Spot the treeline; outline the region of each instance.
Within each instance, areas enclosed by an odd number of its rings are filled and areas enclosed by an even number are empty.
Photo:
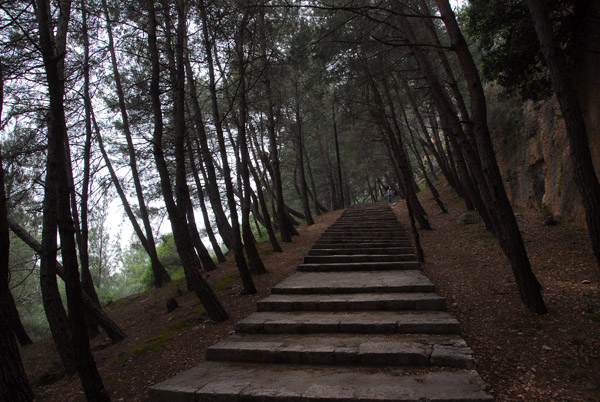
[[[229,315],[202,275],[225,260],[219,238],[235,259],[246,295],[256,293],[253,276],[265,272],[254,234],[264,230],[273,251],[282,251],[279,242],[291,242],[300,219],[311,225],[315,215],[367,200],[378,201],[387,185],[406,199],[419,258],[425,258],[418,242],[418,229],[432,229],[416,195],[421,180],[428,187],[442,212],[447,212],[434,184],[440,173],[469,208],[478,212],[489,231],[496,235],[511,264],[523,303],[534,313],[546,313],[540,285],[533,274],[492,147],[484,88],[471,51],[448,0],[311,2],[150,0],[131,2],[102,0],[72,3],[67,0],[5,1],[0,8],[2,130],[0,216],[1,263],[0,270],[0,344],[7,353],[0,357],[3,399],[14,401],[33,399],[15,342],[28,343],[9,285],[9,274],[17,270],[9,255],[15,244],[29,246],[51,333],[67,374],[78,373],[88,401],[109,401],[89,348],[89,337],[102,328],[115,342],[127,335],[104,313],[92,272],[105,269],[94,243],[110,198],[118,197],[146,259],[155,287],[172,280],[157,251],[156,216],[163,211],[171,226],[172,237],[188,288],[195,293],[214,322],[226,320]],[[568,70],[569,66],[560,16],[580,15],[580,4],[545,11],[541,0],[522,2],[520,26],[531,27],[539,39],[541,56],[530,62],[549,66],[535,72],[550,78],[568,125],[579,185],[583,195],[593,247],[600,262],[600,187],[589,158],[585,129]],[[495,37],[491,30],[471,29],[472,38]],[[68,312],[64,308],[56,276],[63,279]],[[486,9],[484,22],[493,20],[500,7]],[[475,1],[470,12],[482,9]],[[199,212],[203,228],[196,226]]]

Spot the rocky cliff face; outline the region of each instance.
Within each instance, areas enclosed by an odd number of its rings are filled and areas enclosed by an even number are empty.
[[[585,225],[585,214],[574,179],[572,164],[570,158],[570,149],[559,106],[554,98],[537,106],[530,102],[525,104],[516,119],[519,123],[509,130],[494,133],[496,151],[509,196],[514,204],[539,209],[544,205],[554,214],[581,225]],[[588,137],[597,175],[600,174],[600,27],[591,24],[581,37],[585,37],[582,55],[574,71],[575,80],[587,127]],[[595,15],[599,15],[600,5],[596,4]]]

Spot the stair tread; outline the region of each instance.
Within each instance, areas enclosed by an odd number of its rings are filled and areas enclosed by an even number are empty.
[[[485,393],[483,379],[473,370],[433,370],[422,373],[400,368],[390,368],[375,370],[371,368],[351,368],[337,367],[253,364],[245,363],[213,362],[207,361],[171,379],[150,387],[150,400],[155,401],[172,401],[175,395],[178,402],[209,401],[323,401],[352,402],[361,400],[399,402],[412,402],[422,400],[441,402],[459,401],[480,402],[493,401],[493,398]]]
[[[347,272],[296,272],[272,288],[271,293],[294,293],[298,294],[305,293],[369,293],[386,291],[391,292],[426,292],[434,290],[434,284],[419,270],[388,270],[384,271],[371,271],[365,272],[361,271]]]
[[[444,311],[408,312],[382,311],[370,311],[368,312],[260,312],[254,313],[238,322],[236,328],[237,332],[258,333],[329,333],[333,332],[348,333],[434,333],[438,334],[459,333],[459,322],[452,316]]]
[[[246,334],[236,333],[210,347],[207,352],[207,360],[239,361],[269,363],[326,364],[399,365],[427,367],[431,366],[465,368],[474,368],[475,364],[472,351],[459,335],[415,335],[393,334],[384,335],[312,334]]]

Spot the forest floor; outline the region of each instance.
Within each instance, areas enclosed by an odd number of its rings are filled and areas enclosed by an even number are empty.
[[[435,283],[439,293],[447,298],[447,307],[460,321],[463,335],[476,354],[479,371],[497,402],[528,401],[600,401],[600,273],[593,256],[586,231],[564,222],[556,226],[545,226],[539,211],[516,208],[516,213],[535,273],[544,288],[543,294],[549,311],[544,317],[530,313],[521,304],[510,266],[493,236],[485,231],[482,224],[461,225],[457,218],[465,211],[462,202],[442,185],[442,195],[450,214],[440,214],[428,191],[420,195],[434,230],[420,232],[426,260],[424,271]],[[235,265],[230,262],[219,264],[219,270],[210,272],[208,280],[219,295],[231,317],[227,322],[215,324],[208,319],[196,296],[186,291],[182,279],[164,287],[119,300],[107,307],[107,311],[126,332],[128,337],[119,343],[111,344],[101,336],[91,342],[101,376],[114,401],[146,401],[147,387],[194,366],[203,360],[206,348],[233,331],[237,321],[255,311],[255,302],[269,294],[269,289],[292,273],[320,234],[341,215],[341,210],[317,217],[317,225],[299,228],[300,235],[288,244],[282,244],[284,253],[271,253],[268,243],[261,243],[264,262],[269,272],[255,277],[258,294],[251,296],[239,296],[241,286]],[[85,401],[77,376],[67,377],[62,372],[51,342],[49,338],[22,349],[24,363],[38,402]],[[398,201],[393,207],[404,224],[409,225],[404,204]],[[174,296],[180,307],[170,314],[166,310],[166,301]]]

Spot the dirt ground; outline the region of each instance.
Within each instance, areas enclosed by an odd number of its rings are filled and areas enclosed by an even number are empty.
[[[541,316],[528,312],[521,302],[509,262],[501,250],[496,239],[484,229],[483,224],[462,225],[457,220],[465,210],[461,200],[443,187],[442,196],[450,213],[442,215],[428,191],[421,194],[421,199],[427,211],[434,230],[419,232],[425,255],[424,271],[436,285],[438,292],[447,299],[447,309],[460,320],[463,335],[478,359],[478,370],[498,402],[529,401],[600,401],[600,295],[599,288],[600,270],[595,261],[586,230],[562,222],[556,226],[545,226],[541,214],[532,210],[516,208],[515,212],[531,262],[532,268],[543,288],[543,295],[549,313]],[[405,204],[400,202],[393,206],[403,224],[409,225]]]
[[[434,230],[420,232],[426,260],[424,270],[437,286],[439,293],[447,298],[448,309],[459,319],[464,337],[477,355],[479,371],[498,401],[600,401],[600,271],[595,262],[585,231],[565,223],[555,226],[545,226],[539,212],[517,209],[517,215],[535,273],[542,284],[549,313],[543,316],[530,313],[521,304],[510,267],[496,240],[479,224],[465,226],[458,223],[458,217],[465,211],[462,202],[443,187],[442,194],[450,213],[440,214],[428,191],[420,195]],[[236,322],[254,311],[256,301],[268,295],[270,288],[291,274],[320,234],[342,214],[340,210],[317,218],[317,225],[300,229],[300,235],[289,244],[282,244],[284,253],[271,253],[268,243],[260,246],[269,273],[255,277],[258,294],[251,296],[239,296],[241,287],[235,265],[228,262],[209,274],[209,280],[220,296],[231,317],[227,322],[215,324],[208,319],[195,295],[188,293],[181,279],[161,289],[153,290],[115,302],[106,309],[129,336],[123,341],[112,345],[100,336],[93,341],[94,354],[102,377],[113,401],[146,401],[147,387],[194,366],[203,360],[206,348],[231,332]],[[24,362],[38,401],[49,402],[85,401],[77,377],[64,377],[50,339],[22,349]],[[393,206],[403,224],[408,224],[404,203],[400,201]],[[166,310],[166,301],[174,296],[180,307],[170,314]]]

